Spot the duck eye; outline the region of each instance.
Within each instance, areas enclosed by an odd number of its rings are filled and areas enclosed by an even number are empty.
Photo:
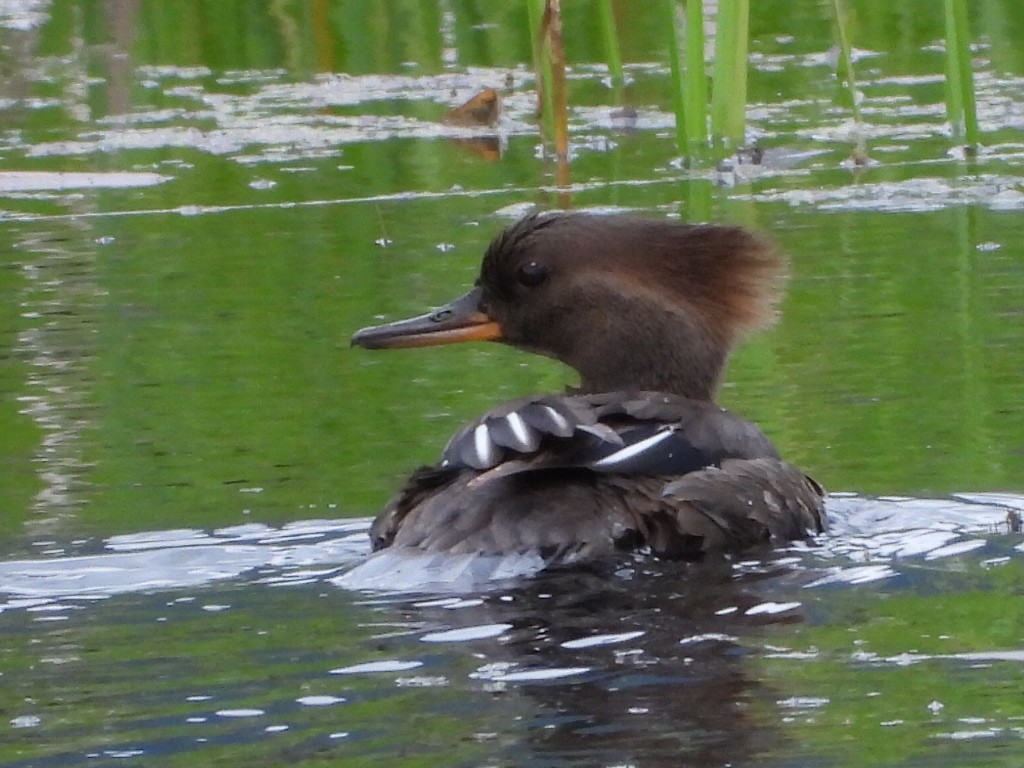
[[[534,260],[521,265],[517,273],[517,278],[519,283],[527,287],[534,287],[538,286],[545,281],[548,275],[548,268]]]

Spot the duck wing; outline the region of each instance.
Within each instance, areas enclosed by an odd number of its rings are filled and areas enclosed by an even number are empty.
[[[444,449],[440,466],[447,468],[468,468],[482,471],[492,469],[512,457],[534,456],[553,446],[604,444],[611,446],[621,446],[622,442],[615,431],[600,422],[598,412],[584,400],[573,397],[543,396],[508,402],[489,411],[457,432]]]
[[[778,458],[774,447],[755,425],[712,403],[658,393],[640,392],[538,397],[515,401],[496,407],[459,431],[445,448],[439,467],[451,469],[464,468],[481,472],[475,484],[516,473],[559,468],[579,468],[601,473],[653,476],[680,475],[721,462],[725,458],[754,458],[766,456]]]

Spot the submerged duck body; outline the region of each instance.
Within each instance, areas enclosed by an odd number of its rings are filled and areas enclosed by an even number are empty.
[[[804,538],[825,528],[822,487],[780,457],[769,439],[752,423],[715,404],[714,399],[729,352],[748,333],[772,320],[784,273],[784,262],[768,244],[745,229],[582,214],[527,216],[498,235],[485,253],[479,280],[468,294],[427,315],[358,331],[352,343],[369,349],[425,346],[472,340],[496,340],[561,360],[580,374],[580,388],[567,394],[536,396],[501,404],[464,427],[451,439],[437,464],[415,471],[370,528],[374,550],[392,547],[435,552],[494,554],[539,553],[547,565],[580,562],[624,551],[648,551],[664,557],[696,559],[715,551],[733,551]]]

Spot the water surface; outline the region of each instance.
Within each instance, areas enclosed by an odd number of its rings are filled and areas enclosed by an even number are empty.
[[[0,88],[0,638],[0,766],[231,764],[670,765],[1020,765],[1024,732],[1021,536],[1011,523],[1024,506],[1024,431],[1021,219],[1024,13],[1010,0],[971,4],[983,148],[969,161],[944,122],[942,20],[873,2],[852,2],[863,124],[855,125],[833,73],[831,8],[811,2],[761,4],[752,23],[749,134],[765,155],[689,171],[676,152],[662,19],[629,3],[615,5],[628,86],[609,87],[605,42],[586,2],[567,8],[574,187],[560,193],[538,143],[525,12],[464,2],[259,4],[60,1],[0,7],[5,67]],[[745,345],[731,364],[722,402],[760,423],[785,454],[828,486],[832,531],[814,548],[697,566],[628,559],[596,570],[467,585],[450,565],[428,594],[351,589],[344,577],[367,558],[367,521],[410,468],[433,459],[454,428],[502,398],[561,389],[573,377],[553,363],[487,345],[378,354],[347,348],[353,329],[441,304],[474,279],[480,255],[495,232],[528,210],[558,206],[744,224],[771,233],[790,256],[792,281],[780,325]],[[446,127],[444,112],[486,86],[501,89],[505,113],[498,130]],[[848,161],[858,133],[865,135],[871,164],[858,169]]]

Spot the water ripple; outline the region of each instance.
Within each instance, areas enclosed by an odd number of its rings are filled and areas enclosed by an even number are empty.
[[[457,594],[508,584],[538,574],[543,563],[536,553],[502,557],[413,553],[387,550],[368,557],[368,519],[300,521],[277,528],[257,524],[228,527],[211,532],[189,529],[144,532],[110,537],[99,553],[0,562],[0,594],[8,596],[0,610],[65,611],[85,602],[125,593],[190,588],[235,578],[272,587],[326,581],[347,589],[387,592],[435,592],[435,596],[415,603],[418,608],[471,609],[481,604],[481,599]],[[1008,562],[1024,550],[1020,534],[1009,534],[1008,519],[1024,510],[1024,496],[974,493],[938,499],[872,498],[836,493],[827,500],[831,531],[811,547],[796,545],[776,554],[769,567],[796,566],[809,572],[806,588],[840,584],[857,585],[893,577],[901,571],[901,561],[934,561],[971,555],[990,568]],[[784,613],[799,608],[800,603],[767,601],[743,608],[745,615]],[[740,572],[758,573],[766,567],[760,560],[737,562]],[[609,634],[603,638],[577,638],[576,643],[619,642],[624,635]],[[638,568],[657,566],[641,559],[618,572],[622,579]],[[721,615],[739,610],[737,606],[719,606]],[[424,635],[424,641],[450,639],[442,635]]]

